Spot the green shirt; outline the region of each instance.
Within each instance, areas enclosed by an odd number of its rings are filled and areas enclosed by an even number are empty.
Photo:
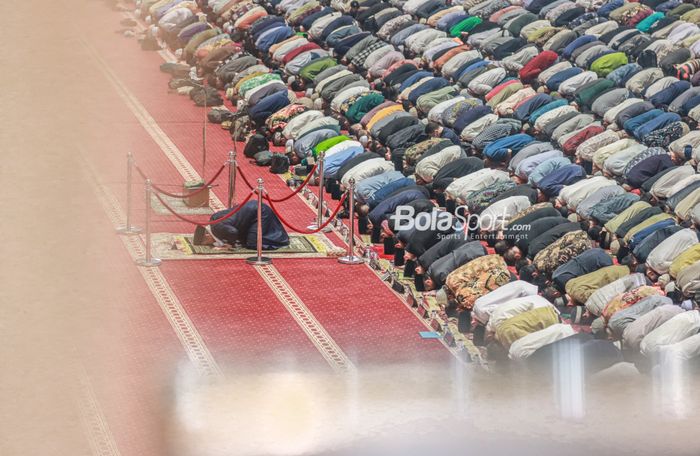
[[[611,72],[617,68],[628,63],[628,58],[624,52],[618,52],[605,55],[595,60],[591,65],[590,69],[598,74],[598,76],[602,78],[607,76]]]
[[[351,123],[356,123],[360,121],[364,115],[365,115],[370,111],[384,102],[385,100],[384,96],[381,93],[373,92],[361,97],[352,104],[346,112],[345,115]]]
[[[595,99],[601,94],[607,90],[615,86],[615,84],[612,80],[606,79],[598,79],[596,83],[583,89],[575,95],[575,100],[580,107],[590,107]]]
[[[317,75],[326,69],[330,68],[337,65],[336,60],[330,57],[325,57],[313,61],[308,64],[301,69],[299,73],[300,77],[308,81],[313,81],[316,76]]]
[[[317,156],[320,152],[324,152],[332,147],[337,144],[351,139],[345,135],[339,135],[322,141],[318,144],[312,149],[314,156]]]
[[[280,74],[275,73],[266,73],[251,78],[242,83],[239,89],[238,93],[240,97],[244,97],[246,93],[250,90],[260,86],[268,82],[275,80],[281,80]]]
[[[435,106],[440,103],[455,97],[457,94],[457,89],[453,86],[448,86],[441,89],[421,95],[416,101],[416,105],[421,112],[426,113]]]
[[[475,16],[471,16],[461,21],[450,28],[449,33],[451,37],[458,37],[464,32],[468,32],[481,23],[482,23],[482,18]]]

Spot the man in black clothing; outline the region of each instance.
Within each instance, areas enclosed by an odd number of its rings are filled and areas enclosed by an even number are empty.
[[[461,143],[459,136],[452,129],[443,127],[437,123],[433,122],[429,122],[426,127],[426,134],[431,137],[448,139],[455,145],[460,145]]]

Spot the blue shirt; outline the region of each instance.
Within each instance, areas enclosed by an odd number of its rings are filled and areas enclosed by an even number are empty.
[[[515,118],[522,121],[526,121],[531,113],[537,109],[551,102],[553,98],[547,94],[541,93],[534,96],[527,100],[515,109],[513,116]]]
[[[567,69],[560,71],[556,73],[547,79],[546,84],[547,88],[552,91],[556,91],[559,87],[562,82],[575,76],[583,72],[583,68],[572,67]]]
[[[551,158],[543,162],[536,166],[534,170],[530,174],[528,180],[530,184],[538,184],[540,180],[552,172],[558,169],[571,164],[571,162],[568,158],[564,157],[554,157],[556,158]]]
[[[681,117],[675,113],[664,113],[647,121],[635,129],[633,133],[636,138],[642,140],[650,133],[657,129],[662,128],[674,122],[681,120]]]
[[[271,46],[286,39],[293,35],[293,30],[287,26],[280,26],[265,31],[260,36],[255,43],[256,48],[265,53],[267,53]]]
[[[577,48],[586,44],[597,40],[597,37],[593,35],[584,35],[577,38],[566,46],[562,51],[561,56],[565,59],[570,59],[571,55]]]
[[[409,186],[415,185],[415,180],[407,177],[402,177],[402,178],[387,184],[381,188],[377,190],[367,202],[369,206],[373,209],[380,203],[395,192],[400,189]]]
[[[488,158],[499,162],[505,161],[508,157],[507,155],[509,150],[515,155],[520,150],[528,144],[534,141],[534,138],[529,135],[524,133],[520,133],[495,140],[489,144],[484,148],[483,155]]]
[[[416,72],[404,80],[399,87],[399,92],[403,91],[408,87],[417,82],[422,78],[429,77],[433,76],[433,73],[425,70],[421,70]]]
[[[404,175],[398,171],[391,171],[373,176],[362,180],[356,185],[355,190],[356,199],[361,202],[366,202],[374,195],[376,191],[380,189],[386,185],[398,180],[403,179]]]
[[[326,157],[324,161],[324,174],[326,178],[335,178],[336,175],[341,166],[348,160],[364,152],[364,148],[356,143],[348,141],[345,141],[332,147],[343,149]]]
[[[424,199],[428,199],[425,193],[421,188],[416,186],[415,188],[407,189],[393,196],[386,199],[377,205],[369,214],[369,218],[373,225],[378,226],[384,220],[394,213],[397,207],[413,201]]]
[[[574,164],[570,164],[552,172],[540,180],[538,187],[546,196],[550,197],[557,196],[563,187],[567,185],[570,185],[586,177],[586,172],[582,166]]]

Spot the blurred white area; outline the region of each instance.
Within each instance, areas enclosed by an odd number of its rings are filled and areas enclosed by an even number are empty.
[[[470,365],[457,365],[438,367],[417,363],[412,365],[378,367],[340,375],[324,372],[305,372],[290,370],[252,374],[228,375],[226,380],[214,383],[202,382],[187,368],[180,369],[175,388],[175,397],[167,433],[172,454],[179,456],[260,455],[421,455],[442,453],[504,455],[588,455],[593,454],[700,455],[700,444],[693,434],[698,415],[697,398],[691,394],[686,395],[683,416],[670,420],[655,410],[654,383],[650,377],[639,374],[631,364],[623,363],[583,380],[575,363],[552,375],[530,376],[524,371],[514,371],[509,375],[479,373]],[[694,379],[685,378],[687,385],[699,383]]]

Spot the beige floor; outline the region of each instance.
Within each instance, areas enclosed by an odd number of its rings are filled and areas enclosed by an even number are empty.
[[[104,88],[80,76],[84,63],[76,52],[72,16],[80,13],[82,0],[24,0],[4,6],[0,38],[0,220],[0,419],[0,455],[51,455],[76,456],[90,453],[82,428],[76,399],[80,392],[80,365],[75,349],[87,341],[89,327],[99,327],[108,334],[119,320],[108,312],[109,304],[96,298],[106,291],[119,300],[119,277],[105,277],[97,266],[103,260],[100,246],[105,240],[98,237],[104,230],[93,230],[95,224],[106,221],[80,170],[77,149],[82,137],[87,134],[90,113],[80,101],[95,96]]]

